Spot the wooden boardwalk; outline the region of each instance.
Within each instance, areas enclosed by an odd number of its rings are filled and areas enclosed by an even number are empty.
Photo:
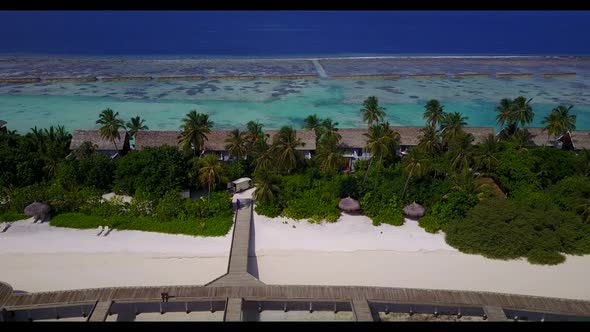
[[[8,284],[3,282],[0,282],[0,308],[2,308],[2,307],[5,303],[9,299],[13,292],[13,288]]]
[[[590,316],[590,301],[564,299],[484,292],[441,290],[375,287],[353,286],[264,285],[252,287],[244,286],[219,287],[203,286],[129,287],[105,288],[33,293],[29,294],[13,294],[5,305],[7,309],[15,309],[20,307],[39,306],[48,306],[95,301],[117,301],[136,300],[161,301],[160,292],[165,289],[179,301],[186,299],[196,300],[225,299],[230,298],[250,300],[273,300],[306,299],[312,301],[323,301],[327,300],[350,301],[362,299],[369,301],[376,301],[396,303],[443,305],[448,306],[463,306],[496,307],[505,309],[538,311],[557,314]]]
[[[253,205],[251,200],[243,200],[241,208],[237,212],[234,227],[228,267],[227,273],[205,285],[208,286],[262,286],[264,284],[248,272],[248,262],[250,239],[250,233],[252,225],[253,213]]]

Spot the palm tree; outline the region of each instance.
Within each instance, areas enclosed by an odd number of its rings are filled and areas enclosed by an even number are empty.
[[[264,136],[263,129],[263,125],[256,121],[249,121],[246,126],[247,127],[246,138],[250,143],[254,142],[258,139]]]
[[[496,119],[501,127],[503,127],[506,125],[510,125],[512,122],[512,117],[513,119],[512,112],[513,107],[512,104],[512,100],[511,100],[507,98],[503,98],[500,102],[500,106],[496,107],[496,111],[498,114],[496,115]]]
[[[370,126],[368,133],[362,134],[368,138],[367,143],[367,149],[370,150],[373,156],[379,156],[380,160],[386,157],[395,152],[395,150],[399,144],[400,140],[400,135],[396,132],[391,129],[388,122],[383,123]]]
[[[522,96],[518,96],[512,103],[512,122],[516,123],[520,123],[520,126],[524,128],[524,125],[532,122],[534,115],[530,102],[532,98],[528,100]]]
[[[425,111],[422,118],[426,119],[426,123],[436,129],[437,125],[441,123],[444,118],[444,114],[443,107],[437,99],[431,99],[425,106]]]
[[[118,118],[119,112],[114,113],[112,109],[108,108],[103,110],[99,116],[99,118],[95,123],[101,125],[99,129],[100,136],[104,139],[111,141],[115,145],[115,150],[119,151],[118,150],[115,139],[120,139],[119,129],[124,128],[124,121]]]
[[[320,161],[320,171],[326,174],[334,174],[343,166],[344,162],[344,158],[342,156],[342,152],[334,145],[330,145],[326,144],[318,147],[316,155],[315,154],[316,159]]]
[[[498,161],[497,155],[498,157],[499,147],[498,142],[493,134],[489,134],[482,142],[482,143],[476,146],[477,150],[475,159],[477,167],[489,172],[496,168],[495,167]]]
[[[273,143],[270,152],[276,156],[276,161],[280,168],[285,170],[288,173],[295,168],[298,161],[302,158],[302,154],[297,148],[305,145],[296,135],[296,131],[290,126],[283,126],[273,139]]]
[[[319,138],[318,143],[323,141],[327,141],[337,145],[340,141],[342,137],[338,132],[338,127],[339,123],[335,122],[330,118],[326,118],[326,119],[322,121],[321,127],[322,127],[320,139]]]
[[[383,121],[385,114],[385,109],[379,106],[377,97],[373,96],[369,96],[363,103],[363,107],[360,111],[363,117],[363,121],[367,122],[369,127],[373,125],[373,123]]]
[[[138,116],[134,117],[132,117],[129,122],[126,123],[127,128],[129,129],[129,133],[131,137],[135,138],[137,132],[141,130],[147,130],[149,129],[144,123],[145,120],[142,119]]]
[[[199,180],[202,185],[207,185],[208,189],[208,203],[210,196],[211,189],[216,183],[216,182],[221,180],[222,167],[217,160],[216,156],[212,155],[209,155],[198,161],[202,164],[199,169]]]
[[[548,133],[548,138],[552,135],[556,137],[560,136],[564,134],[568,131],[573,131],[576,127],[576,115],[570,115],[569,112],[573,107],[573,105],[568,106],[560,105],[553,109],[551,113],[542,120],[542,124],[546,126],[542,129]]]
[[[274,166],[275,166],[273,156],[270,150],[266,149],[267,150],[262,150],[256,154],[254,161],[255,168],[255,172],[267,172],[273,170]]]
[[[26,136],[35,147],[37,154],[44,163],[43,169],[49,177],[57,175],[58,166],[59,162],[69,153],[69,145],[72,137],[70,133],[67,132],[63,126],[52,127],[51,125],[49,129],[39,129],[35,126]]]
[[[340,141],[341,137],[337,132],[336,123],[332,123],[332,119],[327,119],[323,122],[324,132],[318,144],[317,152],[314,158],[320,162],[320,169],[323,173],[330,174],[336,173],[342,166],[344,162],[342,155],[343,152],[338,149],[338,145]]]
[[[418,137],[419,141],[417,147],[423,152],[429,154],[435,154],[439,152],[441,148],[439,138],[436,131],[434,126],[427,126],[421,129],[422,135]]]
[[[225,140],[226,144],[225,149],[227,150],[230,157],[235,157],[239,160],[243,160],[247,153],[246,142],[245,138],[245,133],[240,131],[239,129],[235,129],[230,132]]]
[[[443,140],[446,143],[451,139],[456,136],[461,132],[463,127],[468,123],[465,121],[469,119],[467,117],[463,117],[461,113],[457,112],[450,113],[446,113],[444,117],[442,122],[443,134]]]
[[[255,172],[254,180],[254,184],[256,188],[253,193],[254,199],[263,203],[268,203],[274,200],[275,196],[279,189],[276,183],[276,178],[273,172]]]
[[[511,136],[511,141],[516,145],[517,149],[521,149],[534,144],[532,140],[531,141],[531,136],[527,129],[519,129]]]
[[[411,148],[408,153],[402,160],[402,164],[403,168],[402,171],[407,177],[405,185],[401,195],[403,200],[407,187],[412,176],[422,176],[428,173],[430,169],[430,162],[428,158],[422,154],[420,150],[415,148]]]
[[[210,128],[215,124],[209,119],[208,115],[203,113],[199,113],[195,110],[191,110],[182,120],[182,124],[181,126],[182,132],[179,138],[179,143],[187,154],[192,149],[194,155],[196,155],[196,151],[202,151],[204,143],[207,139],[206,134],[210,133]]]
[[[316,143],[318,142],[322,134],[322,120],[315,114],[311,115],[310,115],[304,119],[304,122],[303,129],[312,130],[313,130],[316,136]]]
[[[449,153],[451,160],[451,165],[455,170],[459,170],[468,169],[470,165],[471,161],[471,157],[472,143],[474,139],[473,134],[461,132],[449,141]]]

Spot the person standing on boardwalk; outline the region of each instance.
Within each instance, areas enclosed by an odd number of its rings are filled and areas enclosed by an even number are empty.
[[[240,209],[240,201],[238,198],[236,201],[236,205],[238,210]]]

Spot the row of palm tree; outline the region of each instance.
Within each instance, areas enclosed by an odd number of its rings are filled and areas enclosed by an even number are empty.
[[[111,141],[114,145],[116,150],[119,150],[116,144],[116,140],[120,140],[119,129],[128,129],[130,136],[134,138],[139,130],[148,130],[149,128],[144,124],[144,120],[137,116],[131,118],[129,122],[126,123],[118,117],[119,113],[108,108],[99,113],[99,118],[95,123],[100,125],[99,133],[102,138]]]
[[[506,132],[510,136],[517,135],[516,139],[522,141],[524,137],[529,135],[523,129],[534,120],[534,112],[530,104],[532,98],[527,100],[524,96],[520,96],[512,100],[505,98],[501,100],[499,106],[496,107],[496,119],[498,123]],[[559,105],[553,109],[551,113],[545,117],[541,122],[544,126],[542,131],[546,131],[548,135],[548,140],[551,136],[558,137],[569,131],[575,130],[576,116],[569,113],[573,109],[573,105]]]

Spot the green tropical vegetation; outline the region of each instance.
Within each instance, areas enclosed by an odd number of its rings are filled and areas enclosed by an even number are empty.
[[[590,254],[590,152],[583,150],[578,153],[551,147],[535,147],[527,128],[534,118],[532,100],[520,96],[501,100],[495,110],[502,130],[497,136],[477,137],[465,131],[469,119],[458,112],[447,112],[438,100],[428,100],[424,110],[425,125],[417,136],[417,146],[402,149],[400,135],[390,126],[385,113],[374,96],[363,102],[360,118],[368,124],[365,149],[373,158],[354,161],[354,172],[348,170],[337,122],[314,115],[305,118],[302,128],[316,132],[316,149],[310,160],[303,155],[304,144],[293,127],[284,125],[272,138],[265,131],[262,123],[251,121],[244,127],[230,131],[224,143],[232,162],[219,162],[217,156],[204,154],[207,136],[213,125],[207,114],[191,111],[182,119],[178,141],[181,150],[167,146],[132,151],[114,160],[96,152],[96,147],[86,143],[70,153],[68,147],[72,136],[62,128],[34,129],[24,135],[11,132],[0,134],[0,220],[20,219],[24,207],[34,201],[46,201],[52,208],[52,225],[64,227],[93,228],[100,225],[120,229],[133,229],[210,236],[225,235],[232,226],[232,210],[230,197],[225,191],[225,182],[241,177],[251,177],[256,188],[253,193],[256,213],[267,216],[334,222],[340,217],[339,199],[350,197],[360,201],[361,213],[371,218],[374,225],[400,225],[404,224],[403,207],[415,201],[425,207],[426,213],[418,222],[427,232],[445,232],[448,244],[462,251],[499,259],[525,258],[533,264],[559,264],[568,255]],[[576,127],[572,106],[558,105],[543,121],[547,135],[557,137]],[[114,143],[119,129],[124,128],[118,114],[108,109],[99,114],[100,134]],[[134,196],[130,204],[117,201],[101,202],[101,194],[109,191]],[[194,200],[181,198],[179,192],[186,189],[200,190],[204,197]],[[134,124],[130,129],[143,130],[143,121],[137,117]]]

